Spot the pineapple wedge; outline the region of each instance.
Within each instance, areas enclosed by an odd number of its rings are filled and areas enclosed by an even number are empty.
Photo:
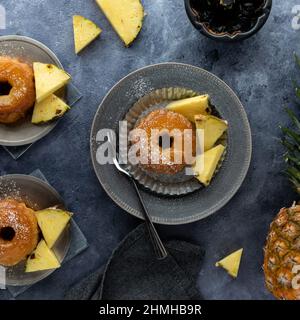
[[[243,248],[234,252],[228,256],[216,263],[216,267],[221,267],[225,269],[232,277],[237,278],[239,270],[240,263],[243,251]]]
[[[207,116],[203,115],[196,115],[195,118],[196,128],[199,129],[204,130],[200,133],[202,134],[203,132],[204,136],[204,150],[206,151],[212,148],[218,140],[228,128],[228,126],[227,122],[214,116],[210,115]]]
[[[71,218],[71,214],[69,212],[57,209],[48,209],[42,210],[36,212],[36,216],[38,221],[38,224],[42,232],[44,238],[49,248],[52,248],[66,227],[69,222]]]
[[[93,41],[101,34],[102,30],[95,23],[84,17],[83,16],[75,15],[73,18],[74,41],[75,45],[75,53],[77,54],[87,46]]]
[[[41,271],[45,270],[56,269],[60,267],[60,264],[54,253],[49,248],[45,242],[44,240],[41,240],[37,246],[37,247],[33,253],[31,254],[27,260],[25,272],[27,273],[32,272]]]
[[[50,64],[46,64],[38,62],[35,62],[33,65],[35,81],[36,93],[36,102],[38,103],[40,102],[64,86],[69,82],[71,78],[69,74],[63,70],[60,69],[54,65]]]
[[[51,94],[51,95],[39,103],[36,103],[34,109],[31,123],[36,124],[45,123],[51,121],[55,119],[63,116],[70,108],[65,102],[53,94]]]
[[[144,16],[144,10],[140,0],[95,0],[107,18],[110,22],[114,29],[127,47],[134,41],[141,30]]]
[[[193,170],[196,176],[196,177],[203,185],[208,186],[210,183],[218,164],[225,149],[225,147],[224,146],[220,144],[213,148],[196,157],[196,161],[193,167]]]
[[[197,115],[201,114],[205,115],[210,114],[211,110],[209,106],[209,96],[207,95],[200,95],[202,96],[198,96],[190,98],[180,100],[169,103],[166,108],[171,111],[182,114],[184,116],[193,123],[195,121],[194,117]]]

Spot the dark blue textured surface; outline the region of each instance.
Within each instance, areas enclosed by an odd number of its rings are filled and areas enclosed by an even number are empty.
[[[0,30],[2,34],[19,34],[32,37],[48,45],[58,56],[67,70],[72,74],[75,83],[85,96],[68,115],[63,119],[52,133],[32,147],[21,159],[15,162],[4,150],[0,148],[0,174],[29,173],[39,167],[53,186],[60,192],[70,209],[77,213],[76,220],[87,237],[91,247],[74,260],[68,263],[46,280],[33,287],[20,297],[26,299],[60,299],[68,287],[107,261],[110,254],[120,240],[139,222],[114,205],[101,188],[93,171],[89,151],[89,137],[92,119],[101,100],[114,83],[131,71],[149,64],[168,61],[184,62],[205,68],[223,79],[236,91],[247,111],[252,128],[254,149],[252,165],[245,182],[239,192],[227,206],[211,217],[189,225],[172,227],[166,226],[158,228],[163,236],[193,241],[207,250],[204,266],[199,275],[199,286],[205,299],[272,299],[264,287],[262,268],[263,247],[269,224],[280,207],[289,206],[296,197],[282,173],[284,166],[282,155],[284,151],[277,140],[280,135],[279,123],[289,123],[282,106],[293,101],[291,78],[297,74],[292,58],[293,50],[300,51],[300,32],[291,28],[291,8],[297,4],[297,0],[275,1],[271,15],[265,27],[254,37],[242,43],[229,44],[217,43],[202,36],[193,28],[185,14],[183,0],[162,0],[144,1],[147,14],[141,35],[130,49],[125,48],[93,0],[51,0],[4,0],[0,2],[7,8],[7,30]],[[100,39],[96,41],[78,57],[73,52],[72,15],[80,13],[100,24],[104,31]],[[232,280],[224,271],[214,267],[215,261],[234,250],[244,246],[244,254],[238,279]],[[9,293],[1,292],[0,299],[10,299]]]

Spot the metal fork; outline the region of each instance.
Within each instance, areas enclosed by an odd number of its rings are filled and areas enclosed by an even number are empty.
[[[128,172],[120,166],[118,159],[118,155],[115,146],[117,145],[113,143],[113,137],[110,131],[108,134],[108,139],[109,145],[111,149],[112,159],[114,164],[118,171],[126,175],[131,181],[134,186],[137,195],[139,199],[141,205],[143,209],[143,213],[146,224],[153,247],[157,259],[161,260],[167,257],[168,254],[163,243],[162,242],[155,228],[147,208],[144,202],[136,182],[129,172]]]

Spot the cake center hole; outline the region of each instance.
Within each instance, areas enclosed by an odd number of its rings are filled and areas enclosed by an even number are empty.
[[[0,82],[0,96],[7,95],[9,95],[12,88],[12,86],[7,82]]]
[[[171,148],[173,145],[174,141],[174,137],[173,137],[166,133],[165,133],[159,136],[159,146],[163,149]]]
[[[11,227],[4,227],[0,229],[0,239],[7,241],[12,241],[15,236],[15,230]]]

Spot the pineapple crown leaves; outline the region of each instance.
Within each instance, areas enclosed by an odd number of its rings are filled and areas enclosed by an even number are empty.
[[[293,123],[297,130],[293,130],[285,127],[281,127],[284,136],[282,140],[282,144],[286,147],[287,151],[284,156],[284,158],[288,165],[286,172],[290,180],[294,185],[299,193],[300,189],[300,123],[295,114],[292,110],[286,108],[286,111],[291,119]]]
[[[294,127],[293,129],[285,127],[281,127],[282,133],[283,133],[283,137],[281,141],[287,150],[284,156],[285,160],[289,167],[286,169],[286,173],[291,181],[295,187],[297,192],[300,193],[300,122],[295,113],[290,109],[286,107],[286,111],[289,117],[292,121]],[[293,83],[294,85],[296,97],[300,100],[300,89],[295,80]],[[300,59],[296,53],[294,53],[295,62],[299,68],[300,66]]]
[[[300,88],[298,84],[295,80],[292,80],[293,85],[295,90],[296,97],[300,99]],[[294,58],[297,66],[300,68],[300,58],[294,51]]]

